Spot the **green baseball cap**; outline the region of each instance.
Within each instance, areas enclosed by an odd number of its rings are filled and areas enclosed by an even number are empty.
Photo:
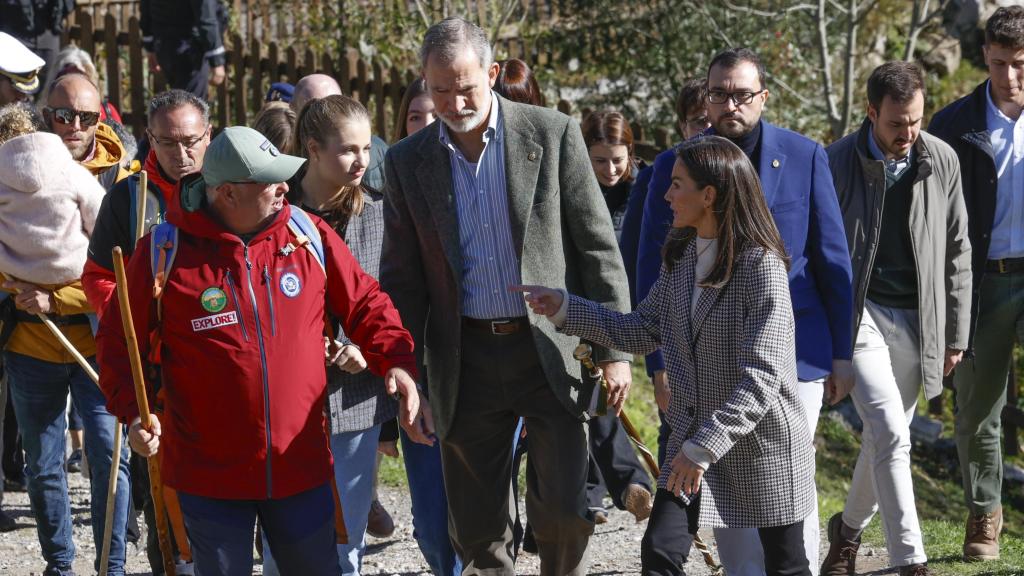
[[[204,200],[207,187],[213,188],[228,182],[247,182],[274,183],[287,182],[307,160],[303,158],[283,154],[262,134],[254,129],[242,126],[227,127],[212,140],[205,154],[200,178],[190,178],[181,183],[181,203],[186,210],[193,211],[199,208]]]

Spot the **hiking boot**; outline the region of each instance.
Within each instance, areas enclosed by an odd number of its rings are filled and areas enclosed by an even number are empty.
[[[17,528],[17,524],[15,520],[11,516],[1,509],[0,510],[0,532],[7,532],[15,530]]]
[[[913,564],[899,567],[898,572],[899,576],[931,576],[934,574],[927,568],[927,564]]]
[[[66,462],[66,471],[70,473],[77,473],[82,471],[83,449],[74,449]]]
[[[391,516],[378,500],[374,500],[371,504],[366,531],[370,535],[376,538],[385,538],[389,537],[394,533],[395,525]]]
[[[832,516],[828,523],[827,534],[830,545],[827,555],[820,569],[820,576],[854,576],[856,558],[861,542],[860,535],[853,539],[847,539],[843,537],[842,532],[844,525],[841,512]],[[847,527],[848,531],[852,530]]]
[[[634,483],[629,485],[626,489],[623,499],[624,506],[634,517],[637,523],[646,519],[650,516],[652,509],[652,496],[649,490],[642,485]]]
[[[965,561],[987,561],[1000,559],[999,535],[1003,527],[1002,511],[1000,507],[990,513],[977,515],[972,515],[967,519],[965,540],[963,547],[963,556]]]

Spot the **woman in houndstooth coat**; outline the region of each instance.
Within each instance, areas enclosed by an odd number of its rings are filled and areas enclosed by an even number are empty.
[[[632,314],[623,314],[562,291],[533,286],[522,287],[534,312],[544,314],[563,331],[599,344],[635,354],[647,354],[660,347],[665,355],[671,391],[668,417],[672,433],[655,503],[642,548],[643,574],[680,574],[691,543],[684,509],[698,493],[701,527],[759,527],[768,574],[811,574],[802,541],[803,520],[811,512],[814,501],[814,447],[797,393],[793,315],[788,287],[785,250],[763,198],[756,172],[740,149],[724,138],[711,136],[689,141],[680,147],[666,199],[674,212],[673,229],[666,243],[663,272],[651,292]]]

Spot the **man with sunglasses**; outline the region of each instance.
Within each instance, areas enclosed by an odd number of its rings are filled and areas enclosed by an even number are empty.
[[[852,269],[842,218],[826,154],[821,145],[801,135],[765,122],[762,115],[769,93],[765,83],[766,72],[758,54],[747,48],[732,48],[718,53],[709,64],[707,110],[711,128],[705,132],[726,137],[744,151],[759,175],[763,192],[790,258],[789,281],[795,320],[798,391],[805,408],[809,430],[815,430],[826,387],[828,402],[835,404],[848,394],[853,384],[852,351],[853,323]],[[743,528],[715,529],[715,535],[723,565],[730,576],[759,576],[765,574],[764,560],[757,530]],[[804,544],[812,573],[817,573],[819,548],[819,523],[816,509],[804,522]],[[673,556],[681,553],[683,560],[688,550],[672,550]]]
[[[101,99],[97,87],[84,74],[72,73],[60,77],[51,85],[43,115],[48,130],[60,137],[74,158],[92,173],[108,191],[118,182],[130,174],[120,165],[126,151],[111,127],[99,122]]]

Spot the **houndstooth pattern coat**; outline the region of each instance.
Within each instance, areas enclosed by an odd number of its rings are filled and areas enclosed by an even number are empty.
[[[648,296],[632,314],[616,313],[579,297],[571,296],[563,331],[612,348],[643,355],[662,347],[672,393],[667,418],[672,430],[665,462],[670,463],[687,439],[712,452],[714,462],[704,475],[699,525],[709,527],[766,527],[786,525],[803,520],[811,512],[815,497],[813,443],[796,390],[797,383],[793,316],[785,267],[779,256],[761,249],[747,249],[738,256],[731,281],[721,289],[703,288],[691,318],[696,258],[695,243],[691,243],[671,271],[664,269]],[[666,463],[657,484],[665,489],[671,468]]]

